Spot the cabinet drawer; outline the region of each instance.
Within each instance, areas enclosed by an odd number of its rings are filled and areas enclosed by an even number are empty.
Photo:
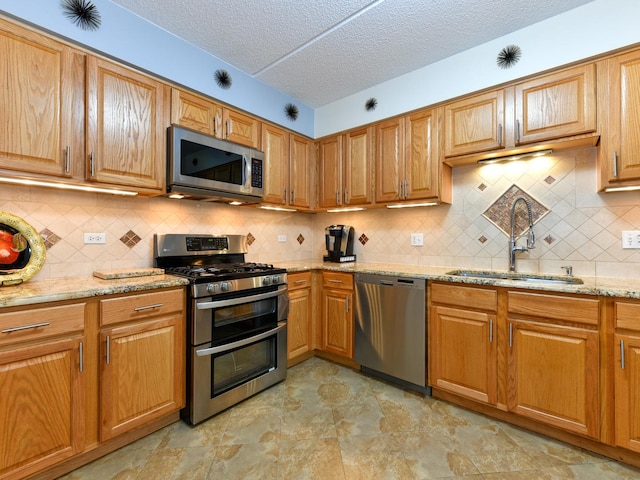
[[[101,326],[117,323],[143,319],[155,316],[179,311],[184,309],[184,290],[173,290],[169,291],[162,291],[109,299],[101,300],[100,304],[101,318]]]
[[[5,345],[23,341],[35,340],[73,332],[79,332],[84,331],[85,303],[77,304],[36,308],[0,314],[0,345]]]
[[[322,273],[323,279],[323,287],[342,289],[353,290],[353,275],[348,273],[332,272],[325,271]]]
[[[289,274],[288,275],[288,287],[289,291],[312,286],[311,285],[311,271],[302,272]]]
[[[431,302],[437,303],[484,310],[497,311],[497,291],[493,290],[447,284],[433,284],[431,288]]]
[[[509,314],[513,313],[526,315],[593,325],[598,325],[599,319],[599,300],[542,294],[518,292],[508,292],[508,310]]]
[[[634,330],[640,330],[640,304],[623,302],[614,302],[615,314],[615,327],[618,328]]]

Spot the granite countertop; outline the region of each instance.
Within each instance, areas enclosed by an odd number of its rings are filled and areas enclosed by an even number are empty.
[[[60,278],[38,281],[30,281],[19,285],[0,288],[0,308],[74,299],[149,290],[159,288],[182,286],[189,283],[187,279],[165,274],[144,275],[131,277],[128,271],[119,277],[115,276],[109,279],[104,279],[96,277],[80,277]]]
[[[351,273],[365,273],[420,278],[476,285],[487,285],[491,286],[577,294],[596,295],[640,299],[640,279],[618,278],[609,278],[578,276],[584,283],[580,284],[562,284],[535,282],[526,282],[510,280],[453,276],[446,273],[459,269],[455,267],[434,267],[419,265],[391,264],[377,263],[355,262],[341,264],[313,260],[307,260],[275,263],[278,267],[286,268],[288,272],[295,272],[309,270],[322,270],[339,271]]]

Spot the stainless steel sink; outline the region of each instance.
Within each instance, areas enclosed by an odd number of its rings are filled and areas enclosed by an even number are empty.
[[[455,270],[445,273],[448,275],[463,277],[474,278],[488,279],[505,280],[519,282],[524,282],[567,285],[577,285],[585,283],[580,278],[565,276],[558,276],[535,274],[505,272],[487,271],[461,270]]]

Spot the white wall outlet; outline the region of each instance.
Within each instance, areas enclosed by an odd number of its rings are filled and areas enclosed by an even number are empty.
[[[286,242],[287,240],[287,236],[285,235],[278,235],[278,242]]]
[[[84,244],[106,244],[106,233],[102,232],[103,233],[84,233]]]
[[[411,245],[414,246],[422,246],[424,245],[423,234],[421,233],[412,233],[411,236]]]
[[[640,249],[640,231],[622,231],[622,249]]]

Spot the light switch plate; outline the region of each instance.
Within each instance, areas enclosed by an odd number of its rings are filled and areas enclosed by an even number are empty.
[[[287,240],[287,236],[285,235],[278,235],[278,242],[286,242]]]
[[[423,234],[421,233],[412,233],[411,236],[411,245],[414,246],[422,246],[424,245]]]
[[[103,233],[84,233],[84,244],[106,244],[106,233],[102,232]]]
[[[622,231],[622,249],[640,249],[640,231]]]

